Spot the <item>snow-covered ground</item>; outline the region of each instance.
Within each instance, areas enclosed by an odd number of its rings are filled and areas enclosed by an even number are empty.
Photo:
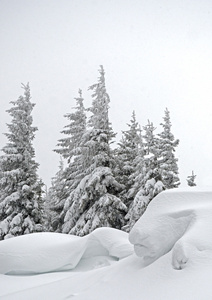
[[[130,300],[157,300],[212,300],[212,287],[211,283],[212,273],[212,190],[202,191],[195,188],[190,188],[185,190],[179,189],[162,192],[150,203],[147,210],[131,231],[128,238],[128,234],[111,228],[101,228],[84,237],[79,237],[62,234],[48,233],[38,233],[10,239],[0,242],[0,299],[54,300],[67,299],[90,300]]]

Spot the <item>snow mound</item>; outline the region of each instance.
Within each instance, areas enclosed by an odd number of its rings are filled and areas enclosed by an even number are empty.
[[[211,285],[212,271],[212,191],[202,191],[192,187],[188,190],[179,189],[163,192],[152,201],[144,214],[134,227],[129,235],[130,240],[134,245],[137,255],[133,253],[133,246],[128,241],[128,233],[109,228],[101,228],[84,237],[79,237],[63,234],[45,233],[33,234],[0,242],[0,271],[5,274],[0,274],[0,300],[12,300],[16,299],[25,300],[58,300],[71,299],[75,297],[79,300],[114,300],[118,299],[125,300],[156,300],[160,299],[167,300],[201,300],[212,300],[212,289]]]
[[[98,228],[89,235],[82,237],[56,233],[35,233],[9,239],[0,242],[0,274],[15,275],[28,275],[58,271],[64,271],[76,269],[77,265],[80,265],[80,270],[89,269],[110,265],[111,261],[118,260],[128,256],[133,253],[133,248],[128,239],[128,234],[112,228]],[[84,261],[85,267],[81,266]]]
[[[144,265],[148,265],[152,263],[157,259],[172,250],[172,264],[174,269],[181,269],[185,267],[188,262],[201,257],[201,252],[204,257],[204,251],[208,251],[212,253],[212,241],[207,237],[212,236],[212,191],[199,190],[197,188],[187,189],[175,189],[166,191],[161,193],[151,201],[145,213],[137,222],[132,229],[129,235],[130,242],[134,245],[134,249],[137,256],[142,257]]]

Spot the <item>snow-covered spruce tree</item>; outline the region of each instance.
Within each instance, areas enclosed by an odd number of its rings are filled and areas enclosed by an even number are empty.
[[[91,108],[89,110],[91,114],[88,122],[89,128],[82,137],[81,149],[85,171],[85,175],[77,187],[71,193],[65,203],[64,210],[64,220],[63,233],[68,233],[82,236],[89,233],[95,229],[104,226],[118,228],[120,229],[123,225],[124,215],[126,214],[127,208],[123,202],[117,196],[118,192],[124,187],[115,180],[113,172],[114,161],[110,145],[114,134],[112,130],[108,115],[109,105],[110,100],[105,87],[105,75],[103,67],[100,65],[100,76],[97,84],[92,85],[89,89],[93,91],[92,97],[93,99]]]
[[[69,126],[70,130],[72,133],[70,137],[71,149],[70,153],[69,153],[67,166],[64,170],[63,174],[66,180],[67,187],[67,191],[68,195],[75,189],[81,180],[85,175],[84,157],[85,155],[83,151],[84,149],[84,141],[83,136],[85,135],[87,128],[87,121],[86,110],[84,106],[84,100],[82,97],[82,92],[83,91],[79,90],[79,97],[75,98],[77,106],[75,108],[75,112],[69,115],[72,121]]]
[[[82,92],[83,91],[79,90],[79,97],[75,98],[76,102],[76,107],[74,107],[74,112],[66,114],[65,117],[69,120],[69,124],[65,126],[64,130],[60,132],[67,136],[60,139],[57,144],[58,148],[54,150],[56,152],[61,155],[61,159],[65,159],[66,161],[66,168],[62,160],[61,160],[59,170],[55,176],[52,180],[52,185],[49,190],[48,197],[50,202],[49,206],[51,218],[50,219],[50,228],[54,231],[61,232],[62,228],[62,225],[64,221],[62,212],[64,207],[64,203],[70,194],[76,187],[79,183],[82,178],[83,178],[84,168],[82,161],[82,151],[81,145],[82,141],[82,137],[86,130],[86,114],[84,106],[84,100],[82,96]]]
[[[97,83],[89,87],[89,90],[93,91],[92,98],[92,106],[88,110],[91,114],[88,123],[89,131],[88,129],[82,138],[83,142],[84,166],[88,169],[88,173],[89,173],[99,166],[109,167],[113,167],[114,163],[114,159],[112,153],[110,145],[115,135],[112,129],[111,123],[109,121],[108,112],[110,99],[107,93],[105,85],[105,73],[102,65],[99,69],[100,76]]]
[[[148,120],[148,124],[147,125],[143,127],[144,133],[143,139],[144,139],[143,145],[143,149],[144,155],[142,160],[143,168],[143,174],[141,178],[141,185],[143,190],[144,188],[144,193],[146,197],[147,195],[151,201],[153,197],[154,197],[161,191],[163,186],[162,181],[160,168],[158,159],[159,155],[159,146],[158,139],[154,133],[156,129],[153,124],[153,123]],[[158,187],[161,186],[161,189]]]
[[[136,156],[135,162],[138,164],[135,166],[135,174],[134,184],[128,193],[135,198],[132,202],[128,212],[125,218],[127,221],[127,225],[123,229],[129,232],[135,223],[142,215],[145,211],[150,201],[159,193],[164,189],[159,167],[158,158],[159,149],[158,148],[158,139],[155,135],[154,132],[156,128],[152,125],[154,124],[148,120],[148,124],[143,127],[144,133],[143,140],[143,147],[140,152],[137,158]]]
[[[12,106],[7,112],[11,115],[12,119],[11,124],[8,124],[9,133],[5,134],[9,141],[2,150],[4,153],[0,158],[0,168],[1,172],[0,179],[0,238],[3,239],[11,237],[30,233],[43,230],[42,226],[43,222],[43,211],[42,188],[43,185],[37,174],[38,164],[34,161],[35,153],[32,143],[37,128],[32,126],[33,120],[31,114],[35,104],[31,103],[31,100],[29,84],[22,86],[24,90],[24,96],[20,96],[17,101],[11,101]]]
[[[64,165],[62,157],[61,156],[60,162],[59,169],[55,176],[52,178],[51,187],[50,187],[46,197],[45,205],[45,209],[47,218],[47,226],[48,231],[61,232],[62,228],[63,220],[60,215],[64,205],[65,200],[67,196],[67,187],[66,180],[64,174]]]
[[[192,175],[188,176],[187,178],[187,182],[188,186],[192,187],[195,186],[196,186],[195,180],[196,178],[196,174],[195,176],[194,171],[192,171]]]
[[[131,121],[130,119],[130,124],[127,124],[129,128],[128,130],[122,132],[122,137],[115,152],[116,164],[115,173],[117,181],[124,185],[125,189],[121,193],[121,197],[128,206],[130,201],[132,200],[131,197],[128,197],[128,192],[132,186],[134,182],[134,171],[136,166],[135,161],[139,154],[142,147],[142,143],[141,130],[136,118],[135,112],[133,110]]]
[[[75,98],[76,102],[76,107],[74,107],[75,111],[71,113],[67,113],[64,117],[68,118],[69,124],[65,126],[61,133],[65,135],[65,137],[60,139],[58,142],[57,146],[58,148],[54,150],[56,152],[61,155],[64,159],[67,159],[69,163],[75,154],[75,150],[79,145],[81,141],[83,135],[86,129],[86,116],[84,104],[84,100],[82,96],[82,91],[80,88],[78,92],[79,93],[79,97]]]
[[[178,145],[179,144],[179,140],[174,138],[174,136],[171,131],[171,127],[172,125],[170,119],[170,113],[168,109],[166,108],[165,110],[164,123],[161,123],[163,130],[159,135],[158,133],[159,139],[159,163],[160,173],[162,177],[162,180],[166,189],[176,188],[179,186],[180,182],[178,175],[178,173],[179,175],[177,162],[178,160],[175,156],[175,149]]]

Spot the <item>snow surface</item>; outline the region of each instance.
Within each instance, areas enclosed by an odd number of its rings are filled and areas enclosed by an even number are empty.
[[[129,235],[129,243],[127,233],[109,228],[101,228],[84,237],[78,237],[64,234],[46,233],[31,234],[7,240],[0,242],[0,299],[55,300],[66,299],[91,300],[113,300],[117,299],[128,300],[189,300],[212,300],[211,280],[212,276],[212,191],[202,191],[192,187],[186,190],[178,189],[163,192],[153,199],[145,213],[135,225]],[[132,243],[136,252],[134,253]]]

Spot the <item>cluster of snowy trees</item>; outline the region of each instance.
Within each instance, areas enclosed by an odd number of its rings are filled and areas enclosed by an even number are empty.
[[[175,150],[179,143],[171,131],[170,113],[166,108],[161,127],[161,132],[156,134],[154,125],[150,121],[142,128],[137,121],[135,112],[133,112],[127,130],[122,132],[122,136],[119,142],[115,141],[116,135],[113,131],[108,115],[110,99],[106,90],[104,68],[100,66],[98,82],[88,88],[92,93],[92,102],[91,107],[85,108],[81,89],[79,92],[73,112],[66,114],[68,123],[61,132],[63,136],[59,141],[55,150],[61,157],[59,169],[52,181],[52,185],[46,195],[42,197],[42,190],[43,184],[37,174],[38,164],[34,161],[35,153],[32,144],[37,128],[32,126],[32,112],[34,105],[31,101],[29,85],[24,86],[24,96],[19,97],[18,101],[11,102],[13,106],[8,112],[12,117],[12,123],[8,125],[10,133],[6,134],[9,141],[2,150],[4,154],[0,157],[0,239],[38,231],[54,231],[84,236],[99,227],[106,226],[129,231],[137,220],[143,214],[149,203],[158,193],[165,189],[175,188],[179,186],[178,168]]]
[[[100,66],[98,82],[89,88],[92,92],[92,107],[85,109],[81,89],[73,112],[64,116],[68,119],[68,125],[62,130],[63,137],[59,141],[55,150],[61,157],[61,163],[58,172],[52,180],[52,185],[49,191],[46,203],[49,218],[48,220],[49,230],[79,235],[86,235],[98,227],[108,226],[129,231],[145,210],[150,201],[162,190],[178,187],[180,183],[178,175],[178,167],[174,149],[179,145],[179,140],[175,139],[171,131],[170,113],[166,108],[163,120],[161,133],[156,134],[154,125],[149,120],[146,126],[141,127],[137,121],[134,111],[128,126],[128,130],[123,131],[121,140],[114,146],[113,142],[115,137],[108,115],[110,98],[106,90],[104,68]]]

